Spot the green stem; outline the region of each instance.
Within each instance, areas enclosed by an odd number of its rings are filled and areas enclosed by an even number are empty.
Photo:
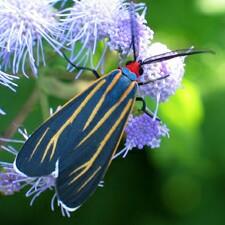
[[[4,133],[2,137],[10,139],[15,134],[17,130],[21,125],[27,117],[32,110],[38,99],[38,93],[37,89],[34,89],[32,93],[24,104],[21,109],[11,123]],[[0,141],[0,145],[2,144]]]
[[[49,116],[49,108],[50,110],[49,105],[48,96],[40,90],[39,93],[40,104],[43,118],[45,121]]]

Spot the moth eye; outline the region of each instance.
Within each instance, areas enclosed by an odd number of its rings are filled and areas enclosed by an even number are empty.
[[[139,72],[140,75],[142,75],[144,71],[142,67],[140,67]]]

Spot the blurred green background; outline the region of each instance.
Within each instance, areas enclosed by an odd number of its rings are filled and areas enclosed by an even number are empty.
[[[51,213],[50,202],[53,193],[49,191],[40,196],[33,206],[29,207],[29,201],[22,192],[10,197],[0,196],[0,214],[1,224],[15,224],[19,225],[38,224],[44,224],[111,225],[120,225],[124,224],[137,225],[198,225],[225,224],[225,71],[225,0],[155,0],[145,1],[148,6],[147,22],[155,33],[155,40],[167,44],[170,49],[192,47],[213,49],[217,55],[205,55],[193,56],[186,61],[186,73],[182,88],[167,102],[160,106],[160,118],[170,127],[170,139],[163,139],[160,149],[133,150],[125,159],[119,158],[113,162],[105,178],[105,187],[100,189],[69,219],[62,217],[59,208]],[[0,136],[9,136],[13,135],[17,126],[25,126],[30,133],[39,125],[48,114],[48,108],[62,104],[86,85],[85,79],[89,79],[88,74],[78,81],[74,81],[71,74],[65,70],[66,62],[49,49],[47,56],[48,67],[41,69],[39,80],[20,78],[17,94],[10,92],[4,88],[0,87],[1,105],[8,114],[0,119]],[[107,71],[117,67],[117,59],[108,56]],[[1,159],[6,159],[5,154],[1,153]]]

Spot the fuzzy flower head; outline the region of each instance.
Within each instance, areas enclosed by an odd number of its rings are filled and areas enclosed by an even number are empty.
[[[19,192],[22,188],[22,183],[24,183],[20,180],[24,180],[24,177],[17,173],[15,171],[12,166],[12,164],[10,167],[9,163],[7,167],[6,165],[4,168],[0,173],[0,192],[5,195],[12,195],[16,192]]]
[[[62,35],[62,39],[66,44],[66,45],[71,47],[72,51],[71,57],[71,61],[75,61],[79,64],[85,65],[89,62],[92,67],[97,69],[102,63],[104,60],[104,56],[108,47],[112,50],[114,50],[124,55],[128,54],[131,46],[131,20],[129,11],[131,3],[127,3],[123,0],[115,0],[108,2],[108,0],[74,0],[74,7],[64,10],[63,13],[66,17],[62,18],[62,27],[64,31]],[[152,31],[147,26],[144,17],[144,10],[141,16],[136,12],[144,9],[144,4],[135,4],[134,7],[135,17],[134,26],[135,30],[134,32],[138,39],[143,37],[140,42],[152,40]],[[96,67],[93,63],[93,56],[100,41],[103,45],[102,54]],[[78,42],[82,44],[80,48]]]
[[[184,57],[175,58],[170,60],[157,63],[148,64],[143,66],[144,73],[141,77],[141,81],[145,82],[156,79],[162,77],[169,76],[164,79],[159,80],[154,82],[152,82],[146,85],[140,86],[140,94],[143,96],[149,96],[156,100],[160,102],[166,101],[169,97],[175,93],[177,89],[181,86],[181,82],[184,74]],[[141,54],[141,58],[145,59],[146,58],[152,56],[157,55],[171,51],[164,45],[160,43],[154,43],[144,51]]]
[[[30,1],[26,0],[1,0],[0,3],[0,47],[1,51],[0,58],[3,67],[6,69],[12,68],[14,74],[17,74],[20,69],[22,69],[23,74],[26,74],[25,69],[25,65],[27,62],[30,66],[34,75],[37,75],[37,68],[41,60],[45,64],[43,41],[44,40],[54,48],[57,49],[56,47],[58,44],[55,38],[59,33],[59,23],[57,20],[57,15],[52,5],[53,0],[34,0]]]
[[[136,148],[141,149],[145,146],[149,146],[151,148],[158,148],[160,145],[161,138],[168,135],[169,130],[166,126],[156,119],[154,119],[145,113],[139,116],[130,116],[125,130],[126,136],[126,140],[125,145],[127,150],[131,150],[132,148]]]
[[[107,37],[108,31],[111,27],[113,20],[118,13],[119,9],[123,6],[123,0],[112,0],[109,4],[108,0],[74,0],[74,6],[65,10],[63,15],[66,15],[66,18],[63,18],[62,21],[63,30],[67,32],[67,38],[70,44],[80,41],[83,45],[84,48],[91,47],[94,54],[97,42]]]
[[[131,47],[132,39],[132,31],[134,36],[135,46],[137,53],[140,51],[140,52],[144,51],[144,48],[150,44],[153,38],[153,31],[148,27],[147,22],[145,19],[145,13],[146,9],[143,4],[137,4],[132,7],[134,7],[133,11],[129,11],[132,9],[123,10],[117,15],[113,24],[112,25],[111,29],[109,29],[109,37],[108,46],[109,46],[111,50],[117,51],[121,54],[123,55],[127,55],[130,51],[132,46]],[[138,12],[139,11],[141,11],[139,10],[143,10],[142,14],[140,16]],[[133,30],[131,30],[131,25],[133,28]]]
[[[75,63],[79,65],[85,66],[89,63],[92,68],[98,69],[103,64],[108,46],[107,47],[106,41],[110,35],[108,33],[117,17],[121,11],[125,6],[124,0],[113,0],[109,2],[108,0],[73,0],[74,2],[73,7],[63,10],[62,12],[64,16],[61,20],[61,24],[63,32],[61,36],[62,41],[66,47],[71,48],[71,53],[70,60]],[[93,57],[100,42],[103,44],[101,54],[96,65],[94,63]],[[71,71],[74,69],[69,66],[68,67]],[[77,77],[82,73],[80,72]]]

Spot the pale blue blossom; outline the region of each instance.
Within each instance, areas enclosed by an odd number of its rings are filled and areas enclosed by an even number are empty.
[[[71,55],[70,60],[80,65],[85,65],[90,63],[92,68],[98,68],[104,58],[107,48],[106,42],[109,35],[108,34],[109,30],[112,29],[112,25],[115,19],[118,15],[122,8],[125,8],[123,0],[114,0],[110,1],[110,5],[108,0],[74,0],[74,4],[73,6],[62,11],[63,15],[61,22],[62,28],[64,31],[61,36],[61,39],[65,42],[67,47],[71,48]],[[94,65],[93,60],[93,56],[96,52],[97,47],[100,41],[102,41],[104,46],[103,45],[102,56],[100,62]]]
[[[59,45],[60,45],[56,39],[60,32],[59,27],[58,14],[52,5],[54,1],[52,0],[34,0],[30,1],[24,0],[1,0],[0,3],[0,59],[1,64],[4,70],[12,70],[12,74],[17,74],[21,70],[25,76],[26,74],[26,64],[29,64],[33,74],[37,75],[38,71],[38,67],[41,62],[45,65],[44,45],[43,41],[47,42],[49,45],[57,51]]]
[[[152,149],[161,147],[160,146],[162,136],[163,137],[169,137],[169,130],[166,125],[161,122],[160,120],[156,119],[155,119],[144,113],[138,116],[136,116],[130,115],[125,130],[125,136],[126,134],[125,143],[125,148],[118,152],[114,157],[115,158],[120,155],[126,156],[128,152],[134,148],[141,149],[143,149],[146,145],[146,147],[150,147]]]
[[[128,123],[125,130],[126,135],[126,139],[125,144],[126,148],[131,149],[135,147],[141,150],[144,146],[148,146],[152,148],[158,148],[160,145],[161,137],[169,136],[168,135],[169,131],[167,127],[160,121],[151,117],[144,113],[142,115],[136,116],[131,115],[129,118]]]
[[[156,100],[158,103],[166,101],[169,97],[175,93],[177,89],[181,86],[182,79],[184,74],[184,68],[185,66],[184,61],[184,57],[179,57],[166,61],[162,61],[162,62],[143,65],[144,74],[140,77],[141,81],[146,82],[150,80],[153,80],[158,78],[168,76],[164,79],[158,80],[159,81],[152,82],[146,85],[142,85],[139,89],[142,96],[149,96]],[[158,55],[163,53],[170,52],[166,45],[159,43],[154,43],[149,47],[144,49],[145,51],[140,52],[140,58],[144,59],[151,56]]]
[[[104,62],[106,52],[108,47],[112,51],[116,51],[120,54],[125,55],[130,52],[131,40],[130,6],[131,4],[123,0],[112,0],[109,5],[108,0],[74,0],[74,4],[73,7],[63,10],[63,17],[61,20],[64,32],[62,33],[61,38],[67,47],[71,48],[71,53],[70,60],[77,63],[76,64],[84,66],[88,64],[93,68],[98,69]],[[144,4],[132,4],[134,5],[134,18],[135,16],[134,24],[136,35],[140,41],[140,50],[144,44],[142,43],[150,42],[153,36],[153,33],[150,28],[146,25],[145,14],[146,9]],[[96,63],[93,62],[93,58],[96,52],[96,50],[101,44],[101,55]],[[142,11],[141,15],[137,14]]]
[[[133,32],[134,36],[135,46],[137,53],[138,56],[140,51],[141,52],[145,51],[145,49],[151,42],[153,38],[153,31],[148,27],[147,22],[145,19],[145,15],[146,11],[145,5],[141,4],[135,4],[133,7],[133,12],[128,8],[122,12],[117,15],[113,23],[112,24],[111,29],[108,30],[109,35],[109,39],[108,43],[107,43],[111,50],[116,51],[117,51],[121,54],[126,56],[130,53],[133,53],[131,48],[132,38],[131,23],[133,23]],[[138,11],[142,11],[141,15],[140,13],[139,15]]]

